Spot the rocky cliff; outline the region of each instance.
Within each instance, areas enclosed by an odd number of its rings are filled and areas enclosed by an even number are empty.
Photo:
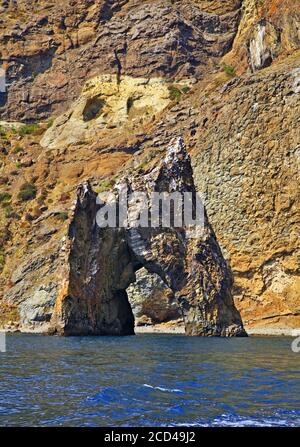
[[[134,175],[120,179],[104,203],[92,189],[88,181],[77,188],[77,197],[67,224],[66,235],[55,245],[52,241],[50,258],[48,254],[50,246],[46,244],[34,251],[34,257],[21,266],[12,276],[12,283],[3,299],[7,304],[14,307],[18,317],[18,330],[33,331],[71,335],[134,335],[134,318],[126,290],[136,280],[135,273],[144,267],[150,274],[156,274],[172,293],[177,305],[177,312],[183,318],[186,335],[246,336],[240,316],[234,305],[231,293],[232,277],[229,267],[224,259],[204,210],[203,218],[197,220],[194,226],[188,225],[186,218],[189,205],[183,200],[186,193],[190,193],[190,205],[195,214],[197,201],[190,158],[182,140],[178,139],[170,146],[165,157],[146,176]],[[112,197],[118,204],[122,190],[126,196],[143,193],[143,200],[128,200],[127,225],[121,226],[121,211],[117,210],[119,222],[111,226],[100,225],[98,213],[112,204]],[[178,193],[181,199],[179,208],[184,206],[184,218],[180,212],[181,221],[176,217],[179,210],[174,202],[170,226],[165,225],[163,209],[155,218],[152,197],[154,191],[161,194]],[[36,243],[43,224],[37,219],[34,238]],[[146,224],[137,225],[141,215],[147,213]],[[148,213],[151,209],[152,219],[159,219],[148,224]],[[55,231],[47,230],[50,237]]]
[[[31,121],[45,119],[51,114],[66,110],[66,106],[78,96],[86,80],[100,74],[112,74],[120,78],[125,75],[136,77],[161,77],[178,78],[194,76],[200,77],[204,75],[207,66],[225,54],[230,48],[238,25],[240,1],[235,0],[227,1],[225,7],[221,7],[222,2],[176,1],[105,0],[73,1],[34,1],[24,0],[15,2],[2,1],[2,22],[0,26],[0,37],[1,59],[7,72],[7,81],[10,85],[8,96],[2,111],[4,118]]]
[[[64,245],[71,205],[77,185],[89,179],[95,192],[109,190],[125,175],[145,176],[159,163],[171,138],[182,135],[188,146],[194,171],[194,180],[206,206],[207,212],[226,260],[230,263],[234,278],[233,297],[247,328],[257,332],[288,332],[300,325],[299,272],[299,150],[300,41],[299,28],[300,6],[291,0],[161,1],[42,1],[28,2],[24,0],[15,2],[2,1],[0,25],[0,59],[6,72],[7,92],[0,94],[0,163],[0,210],[1,326],[16,327],[23,318],[49,324],[58,292],[55,265],[63,265]],[[174,297],[172,290],[164,288],[157,277],[147,278],[163,296],[164,308],[148,309],[149,295],[132,290],[133,301],[145,303],[144,310],[133,308],[141,320],[155,323],[178,317],[170,311]],[[28,294],[28,302],[22,304],[24,294]]]
[[[184,217],[179,228],[176,216],[176,207],[174,203],[174,222],[170,222],[170,227],[166,227],[164,221],[154,224],[152,195],[155,191],[163,194],[176,192],[182,196],[186,193],[190,193],[192,202],[196,201],[196,196],[190,159],[182,140],[178,139],[169,147],[165,159],[145,177],[138,175],[121,179],[112,192],[117,204],[121,201],[120,193],[130,194],[132,198],[128,200],[127,223],[124,227],[120,225],[121,217],[121,210],[119,210],[119,224],[115,227],[99,226],[98,209],[111,204],[112,199],[97,206],[96,194],[92,190],[88,182],[78,187],[76,204],[71,220],[65,247],[65,260],[62,269],[58,269],[58,278],[65,278],[57,297],[50,322],[50,330],[67,335],[82,334],[92,334],[129,335],[134,333],[134,320],[132,310],[128,300],[126,289],[135,279],[135,272],[143,267],[152,274],[156,273],[174,294],[184,320],[186,335],[194,335],[241,336],[246,335],[238,312],[235,308],[231,294],[231,275],[205,214],[199,235],[189,237],[190,228]],[[141,216],[151,210],[152,221],[148,226],[138,226]],[[135,194],[143,194],[143,200],[133,198]],[[189,204],[184,203],[185,210]],[[160,218],[165,219],[163,212]]]

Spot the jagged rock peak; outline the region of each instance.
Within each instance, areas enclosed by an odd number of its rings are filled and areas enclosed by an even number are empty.
[[[91,196],[95,197],[96,194],[95,193],[92,189],[91,185],[89,181],[86,181],[84,182],[78,186],[76,193],[77,194],[76,203],[82,207],[83,209],[86,206],[90,197]]]
[[[168,149],[167,150],[166,156],[164,162],[165,160],[166,165],[178,163],[182,163],[183,160],[190,162],[190,158],[187,151],[186,146],[182,137],[178,137],[173,139]]]
[[[63,272],[68,272],[67,281],[59,295],[52,320],[52,327],[54,331],[68,335],[73,334],[97,334],[126,335],[134,333],[134,319],[126,291],[127,287],[135,281],[135,272],[144,267],[150,274],[158,274],[162,280],[172,291],[179,305],[183,318],[187,335],[218,336],[246,336],[240,316],[234,305],[231,293],[232,280],[230,270],[225,261],[213,231],[205,215],[203,237],[189,238],[183,223],[183,228],[167,227],[113,227],[100,228],[95,225],[97,211],[96,196],[87,181],[77,188],[77,202],[69,231],[70,247]],[[195,191],[189,155],[182,139],[173,141],[157,169],[151,172],[153,182],[142,176],[124,178],[112,192],[116,194],[123,186],[130,187],[131,192],[139,189],[148,192],[142,207],[150,208],[150,193],[171,185],[171,191]],[[138,215],[141,209],[138,204],[133,204],[134,212]]]

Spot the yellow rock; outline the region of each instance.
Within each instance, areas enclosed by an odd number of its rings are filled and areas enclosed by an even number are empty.
[[[93,78],[86,82],[81,95],[68,111],[54,121],[52,126],[45,134],[41,142],[42,147],[53,148],[89,141],[104,130],[125,127],[131,128],[151,121],[155,115],[161,112],[171,103],[172,99],[170,88],[170,82],[161,78],[136,78],[125,76],[119,79],[116,75],[102,75]],[[171,87],[180,93],[180,87],[191,85],[192,80],[186,80],[179,83],[173,83]]]

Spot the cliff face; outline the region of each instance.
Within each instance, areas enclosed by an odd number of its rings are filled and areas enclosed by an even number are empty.
[[[197,130],[199,137],[197,148],[194,153],[195,175],[197,186],[204,194],[207,202],[208,212],[221,244],[233,270],[235,278],[234,296],[245,321],[253,326],[298,327],[300,322],[299,309],[300,304],[299,295],[299,176],[300,172],[299,91],[297,86],[298,72],[296,63],[286,61],[261,73],[225,86],[219,94],[210,95],[200,108],[200,114],[205,117],[205,123]]]
[[[103,0],[50,2],[46,1],[36,1],[34,5],[29,1],[17,1],[15,6],[3,1],[2,10],[5,18],[0,25],[0,37],[1,59],[7,72],[7,82],[11,84],[5,106],[0,110],[5,120],[40,120],[62,111],[78,96],[86,80],[100,74],[112,74],[118,76],[183,78],[193,76],[202,77],[209,64],[223,56],[231,46],[238,24],[240,2],[235,0],[226,1],[226,7],[221,7],[221,2],[177,1]]]
[[[64,240],[67,230],[67,217],[77,185],[88,179],[96,192],[110,189],[118,179],[129,173],[143,177],[159,163],[171,138],[183,135],[190,152],[196,187],[202,195],[208,215],[226,260],[230,263],[234,278],[233,297],[247,327],[254,330],[287,331],[299,327],[299,226],[299,147],[300,42],[299,29],[300,8],[296,2],[272,0],[216,1],[98,1],[34,2],[34,15],[26,6],[29,2],[17,2],[16,9],[3,0],[0,27],[0,57],[7,74],[8,91],[0,95],[1,125],[0,155],[1,161],[0,184],[0,263],[1,325],[16,327],[19,321],[35,321],[33,328],[50,323],[53,307],[59,293],[56,280],[56,267],[64,265]],[[145,305],[142,317],[158,322],[164,319],[161,308],[154,314]],[[6,121],[40,121],[39,127],[25,128],[15,122],[13,129]],[[166,315],[174,297],[167,291],[169,298],[164,299]],[[26,184],[31,186],[31,195],[22,193]]]
[[[98,213],[112,201],[98,203],[97,196],[87,181],[77,188],[77,198],[70,217],[66,234],[57,246],[51,245],[51,257],[47,256],[50,247],[45,244],[39,250],[35,250],[33,258],[18,269],[11,278],[12,284],[4,298],[7,304],[14,307],[18,317],[18,329],[24,331],[34,331],[72,335],[130,335],[134,333],[134,318],[126,290],[131,283],[135,282],[135,273],[143,267],[151,274],[157,274],[174,295],[178,311],[183,318],[187,335],[246,336],[240,316],[234,305],[231,293],[232,277],[205,213],[200,227],[191,228],[186,221],[186,213],[180,225],[176,220],[167,228],[163,222],[140,228],[133,223],[144,213],[153,210],[152,193],[179,193],[182,201],[185,193],[190,193],[192,210],[196,202],[196,193],[190,159],[183,142],[179,138],[168,150],[165,158],[145,176],[137,175],[121,179],[110,194],[119,202],[122,190],[127,195],[144,193],[144,200],[128,201],[128,226],[100,227]],[[200,232],[189,238],[191,230]],[[40,233],[36,229],[35,238]],[[50,235],[56,232],[47,230]],[[185,214],[188,206],[185,202]]]
[[[237,67],[237,73],[242,73],[246,70],[256,71],[271,65],[271,64],[292,54],[299,49],[300,38],[299,31],[300,4],[291,0],[244,0],[243,5],[243,12],[239,27],[232,49],[223,59]]]

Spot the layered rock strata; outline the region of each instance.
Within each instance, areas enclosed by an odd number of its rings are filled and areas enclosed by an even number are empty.
[[[5,18],[0,23],[0,59],[7,73],[8,92],[6,96],[0,94],[0,112],[5,120],[22,120],[33,121],[45,119],[49,116],[66,110],[66,106],[77,97],[87,79],[104,74],[112,74],[119,78],[124,75],[136,77],[161,77],[172,78],[201,77],[210,65],[210,59],[218,61],[231,47],[238,26],[241,1],[231,0],[213,2],[157,0],[148,1],[134,0],[96,0],[34,1],[24,0],[12,3],[3,2],[2,10]]]

